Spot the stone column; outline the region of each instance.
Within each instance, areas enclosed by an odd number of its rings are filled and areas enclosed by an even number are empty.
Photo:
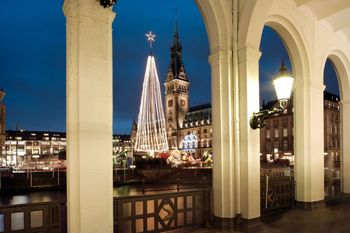
[[[112,25],[115,15],[109,7],[105,9],[95,0],[65,0],[63,10],[66,17],[67,69],[67,160],[68,164],[67,183],[68,233],[113,233],[113,190],[112,167]]]
[[[318,204],[324,200],[324,129],[324,105],[324,93],[323,95],[324,88],[323,83],[317,83],[308,81],[296,80],[294,95],[294,127],[295,159],[295,164],[296,198],[297,204],[303,208],[309,209]]]
[[[261,54],[259,50],[251,47],[245,47],[240,49],[239,50],[239,78],[240,100],[240,125],[241,133],[240,137],[241,143],[241,167],[240,165],[241,173],[241,204],[242,218],[247,219],[254,219],[260,217],[260,143],[259,130],[252,130],[249,124],[250,118],[254,112],[259,112],[259,61]]]
[[[342,131],[341,140],[341,144],[342,152],[341,150],[342,156],[341,167],[342,177],[343,183],[342,181],[342,186],[343,192],[347,194],[346,195],[350,197],[350,146],[349,142],[350,136],[350,100],[342,100],[341,103],[341,133]]]
[[[214,203],[214,215],[216,218],[216,224],[225,227],[228,225],[232,225],[235,214],[235,187],[234,164],[233,137],[233,88],[231,66],[232,68],[232,54],[231,50],[224,50],[212,54],[209,59],[211,66],[211,74],[212,82],[211,86],[212,90],[212,105],[213,133],[212,137],[213,143],[213,157],[214,161],[213,168],[213,181]]]

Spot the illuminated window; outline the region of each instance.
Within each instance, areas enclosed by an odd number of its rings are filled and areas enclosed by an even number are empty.
[[[274,133],[275,138],[278,138],[279,136],[279,132],[277,128],[276,130],[275,128]]]
[[[287,137],[288,135],[288,129],[287,128],[283,128],[283,137]]]
[[[270,138],[270,130],[266,130],[266,138]]]

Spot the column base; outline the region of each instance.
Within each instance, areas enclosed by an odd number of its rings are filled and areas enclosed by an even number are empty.
[[[214,216],[213,220],[213,224],[214,228],[222,230],[234,230],[234,225],[235,227],[237,217],[233,218],[223,218]]]
[[[240,217],[242,216],[238,215],[234,218],[222,218],[214,216],[214,228],[222,230],[233,230],[246,233],[261,233],[263,232],[263,228],[260,217],[252,219],[245,219]]]
[[[342,193],[341,197],[342,195],[342,200],[346,201],[350,201],[350,193]]]
[[[241,218],[236,220],[239,220],[237,221],[236,230],[246,233],[260,233],[264,232],[263,230],[263,226],[261,222],[261,218],[259,216],[258,218],[251,219],[247,219]]]
[[[325,202],[324,200],[320,200],[320,201],[311,202],[307,202],[295,201],[295,204],[296,208],[306,210],[316,210],[322,208],[326,207],[325,206]]]

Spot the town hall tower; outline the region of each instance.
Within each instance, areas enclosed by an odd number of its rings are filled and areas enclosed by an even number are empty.
[[[169,149],[179,149],[179,142],[177,141],[180,135],[178,135],[179,131],[178,131],[182,126],[186,114],[189,108],[189,83],[185,69],[182,59],[182,45],[179,38],[178,26],[176,22],[175,30],[171,47],[171,60],[168,69],[167,77],[165,83],[165,112],[167,132],[169,147]]]

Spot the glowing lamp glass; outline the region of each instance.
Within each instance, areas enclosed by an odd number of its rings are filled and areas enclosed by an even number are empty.
[[[293,81],[294,81],[293,77],[287,76],[282,76],[273,80],[273,82],[277,96],[278,100],[287,99],[291,98],[290,97],[293,85]]]

